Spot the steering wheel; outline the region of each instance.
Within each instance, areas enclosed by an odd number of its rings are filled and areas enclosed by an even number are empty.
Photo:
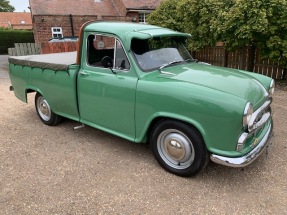
[[[113,61],[111,57],[107,56],[103,57],[101,61],[101,65],[106,68],[112,68],[113,66]]]

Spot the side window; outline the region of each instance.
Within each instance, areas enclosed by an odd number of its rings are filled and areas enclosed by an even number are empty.
[[[115,68],[121,70],[128,70],[130,67],[130,65],[123,48],[120,42],[115,38],[110,36],[100,35],[99,34],[93,35],[92,34],[88,36],[87,41],[87,61],[88,65],[95,67],[110,68]]]
[[[108,68],[113,67],[114,52],[115,42],[115,38],[101,35],[89,35],[87,39],[87,59],[88,65],[97,67],[101,67]]]
[[[130,68],[130,64],[128,60],[125,52],[123,48],[121,43],[117,40],[116,43],[116,50],[115,67],[116,69],[125,70],[129,70]]]

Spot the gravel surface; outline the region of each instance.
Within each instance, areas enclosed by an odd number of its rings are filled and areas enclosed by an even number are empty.
[[[7,72],[7,64],[1,63],[0,68],[0,191],[0,215],[11,214],[280,214],[287,214],[287,142],[286,138],[287,118],[287,91],[278,88],[274,96],[273,106],[275,127],[275,142],[272,146],[268,156],[263,155],[250,166],[243,169],[230,168],[218,165],[211,162],[205,170],[197,176],[192,178],[183,178],[168,173],[159,166],[153,157],[151,150],[147,146],[130,142],[87,126],[74,132],[73,127],[79,125],[77,122],[66,120],[56,127],[45,126],[38,118],[34,109],[34,94],[29,95],[29,103],[25,104],[16,98],[13,93],[9,91],[10,82]],[[0,59],[6,58],[0,55]]]

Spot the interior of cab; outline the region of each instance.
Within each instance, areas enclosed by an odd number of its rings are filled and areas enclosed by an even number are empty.
[[[102,35],[96,35],[92,34],[88,36],[87,41],[87,61],[88,65],[95,67],[109,68],[114,69],[125,70],[129,70],[130,66],[128,59],[122,46],[120,42],[116,38],[108,36]]]

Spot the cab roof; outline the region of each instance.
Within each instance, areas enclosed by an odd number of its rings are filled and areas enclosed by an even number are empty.
[[[142,24],[126,22],[93,22],[95,23],[88,24],[85,29],[84,31],[86,32],[105,33],[115,35],[120,38],[123,42],[130,42],[132,38],[142,39],[146,39],[154,37],[165,36],[191,37],[190,36],[192,35],[185,33],[177,32],[170,29],[159,27],[158,26]]]

